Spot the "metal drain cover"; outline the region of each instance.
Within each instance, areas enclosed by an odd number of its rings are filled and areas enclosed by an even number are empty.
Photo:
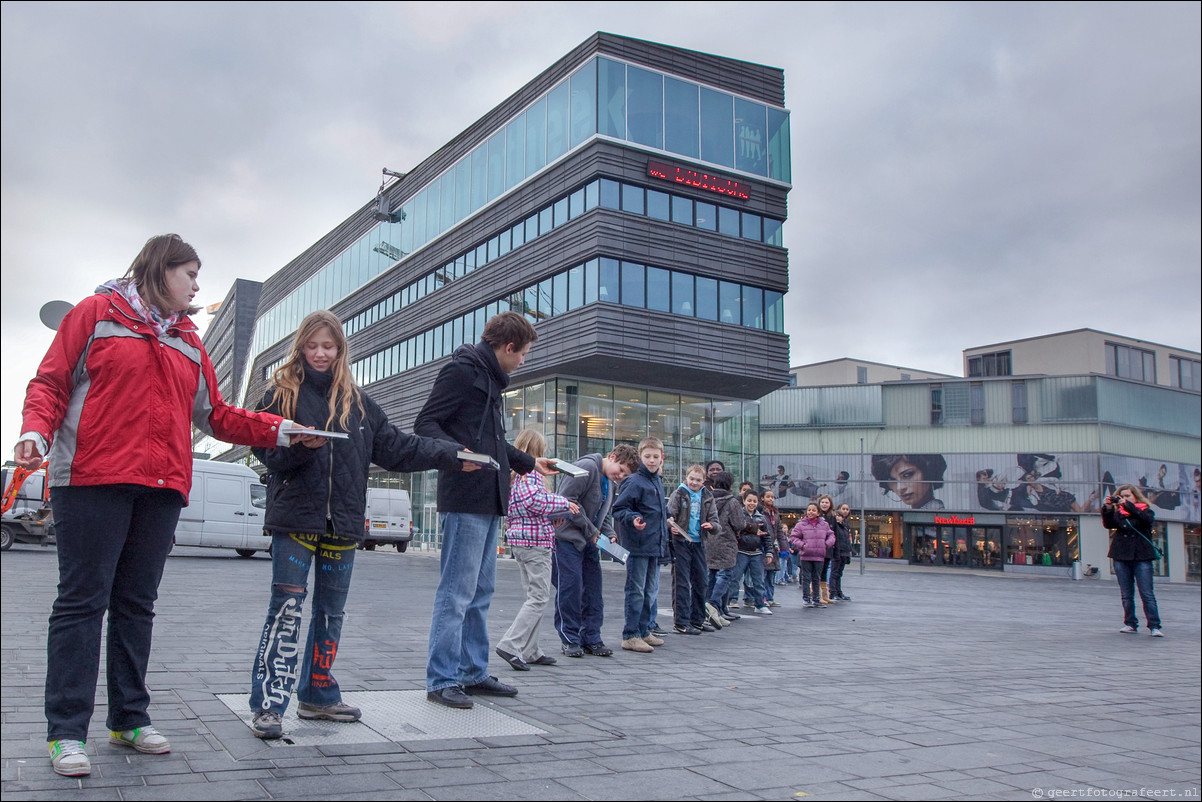
[[[343,693],[343,701],[360,708],[364,715],[360,721],[351,723],[298,719],[293,702],[283,720],[284,739],[263,742],[273,747],[355,744],[443,739],[467,739],[549,734],[550,730],[525,721],[477,700],[474,708],[467,710],[445,708],[427,701],[425,690],[405,691],[368,691]],[[217,698],[250,727],[252,716],[249,706],[249,694],[218,694]]]

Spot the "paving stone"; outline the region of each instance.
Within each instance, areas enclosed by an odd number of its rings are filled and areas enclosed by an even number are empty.
[[[260,741],[216,695],[247,693],[247,668],[262,625],[266,560],[240,560],[213,550],[179,549],[168,561],[158,605],[150,678],[152,716],[174,742],[171,756],[143,756],[107,745],[103,681],[88,738],[95,773],[82,781],[55,776],[46,757],[41,707],[46,621],[56,580],[55,552],[17,544],[1,560],[0,611],[3,615],[0,786],[4,799],[193,799],[646,799],[829,799],[1031,799],[1031,789],[1193,789],[1199,785],[1202,695],[1197,679],[1202,627],[1202,596],[1195,587],[1156,586],[1173,635],[1160,643],[1113,634],[1116,589],[1105,584],[875,567],[853,580],[857,602],[813,615],[785,592],[772,619],[749,619],[710,638],[674,639],[656,655],[561,661],[553,670],[527,672],[518,698],[484,702],[548,734],[304,747]],[[438,572],[437,555],[363,552],[358,559],[336,671],[345,692],[423,690],[430,604]],[[515,563],[502,560],[490,626],[494,643],[523,599]],[[619,640],[623,568],[602,566],[608,611],[603,637],[612,644]],[[403,615],[380,616],[396,599],[400,570],[408,606]],[[195,643],[204,641],[209,659],[198,665]],[[554,634],[548,625],[543,647],[555,654]],[[661,582],[661,608],[669,608],[668,582]]]

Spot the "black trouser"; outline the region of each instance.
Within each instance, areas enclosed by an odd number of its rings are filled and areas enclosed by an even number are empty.
[[[55,520],[59,574],[58,594],[49,620],[45,696],[48,739],[86,740],[95,701],[103,620],[107,610],[107,729],[125,731],[151,724],[147,709],[151,698],[145,684],[157,591],[184,499],[177,491],[130,485],[55,487],[50,491]]]
[[[837,557],[832,560],[830,571],[830,577],[828,583],[828,593],[831,598],[836,598],[842,595],[842,591],[841,580],[846,566],[846,562],[843,558]]]
[[[673,561],[673,599],[675,622],[677,626],[692,625],[698,627],[704,622],[706,616],[704,608],[708,584],[708,575],[704,545],[701,541],[696,543],[675,537],[672,541]]]

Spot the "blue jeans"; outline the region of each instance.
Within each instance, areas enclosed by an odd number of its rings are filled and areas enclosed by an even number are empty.
[[[567,645],[591,645],[603,642],[600,631],[603,623],[604,609],[599,550],[594,543],[587,544],[582,551],[567,542],[557,542],[553,551],[552,581],[556,588],[554,624],[562,642]]]
[[[765,567],[764,588],[766,601],[774,601],[774,591],[776,576],[780,573],[779,570],[770,570]]]
[[[650,635],[652,615],[651,604],[658,585],[658,561],[656,557],[631,555],[627,559],[626,567],[625,602],[625,619],[622,636],[623,640]]]
[[[108,729],[122,731],[149,725],[150,696],[145,683],[151,646],[154,609],[158,589],[184,498],[174,491],[130,485],[51,488],[51,500],[56,522],[59,589],[48,624],[45,711],[48,728],[47,740],[87,740],[88,727],[94,709],[104,615],[108,613],[107,652]]]
[[[764,588],[764,564],[763,555],[759,553],[751,554],[739,552],[734,570],[736,582],[741,580],[746,582],[745,589],[751,593],[745,596],[745,600],[750,600],[756,608],[765,606],[766,594]],[[734,590],[736,595],[738,589],[736,584]]]
[[[466,513],[443,513],[439,515],[444,539],[440,561],[441,577],[435,596],[429,640],[426,685],[428,692],[454,686],[467,687],[487,680],[489,646],[487,616],[495,586],[496,554],[500,516]]]
[[[1156,598],[1153,589],[1153,567],[1151,561],[1139,561],[1113,560],[1114,572],[1119,585],[1124,615],[1124,623],[1133,628],[1139,628],[1134,603],[1134,593],[1136,584],[1142,601],[1148,629],[1160,629],[1161,625]]]
[[[295,689],[299,702],[317,706],[336,704],[341,701],[340,689],[331,671],[337,652],[356,551],[356,541],[327,534],[275,534],[272,541],[272,585],[268,611],[252,671],[250,707],[253,712],[270,711],[283,715]],[[308,575],[314,562],[317,566],[314,582],[313,603],[303,661],[299,647],[299,631],[302,608],[307,595]]]
[[[728,596],[731,587],[736,587],[733,567],[728,569],[710,570],[709,577],[710,577],[708,602],[714,605],[723,613],[728,612]]]

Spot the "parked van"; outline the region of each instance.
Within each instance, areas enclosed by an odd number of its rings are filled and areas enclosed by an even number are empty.
[[[377,544],[394,544],[399,552],[405,552],[413,536],[413,527],[410,497],[407,491],[398,489],[368,488],[367,493],[365,517],[365,540],[363,548],[373,550]]]
[[[240,556],[249,558],[257,551],[270,552],[272,540],[263,530],[266,504],[266,488],[255,471],[245,465],[194,459],[192,484],[188,505],[182,509],[175,535],[175,545],[235,549]]]
[[[28,475],[16,494],[11,507],[3,513],[0,529],[0,550],[7,551],[15,542],[32,543],[44,546],[55,545],[54,524],[53,516],[49,503],[46,499],[46,471],[38,470]],[[10,465],[3,468],[0,484],[7,494],[15,466]]]

